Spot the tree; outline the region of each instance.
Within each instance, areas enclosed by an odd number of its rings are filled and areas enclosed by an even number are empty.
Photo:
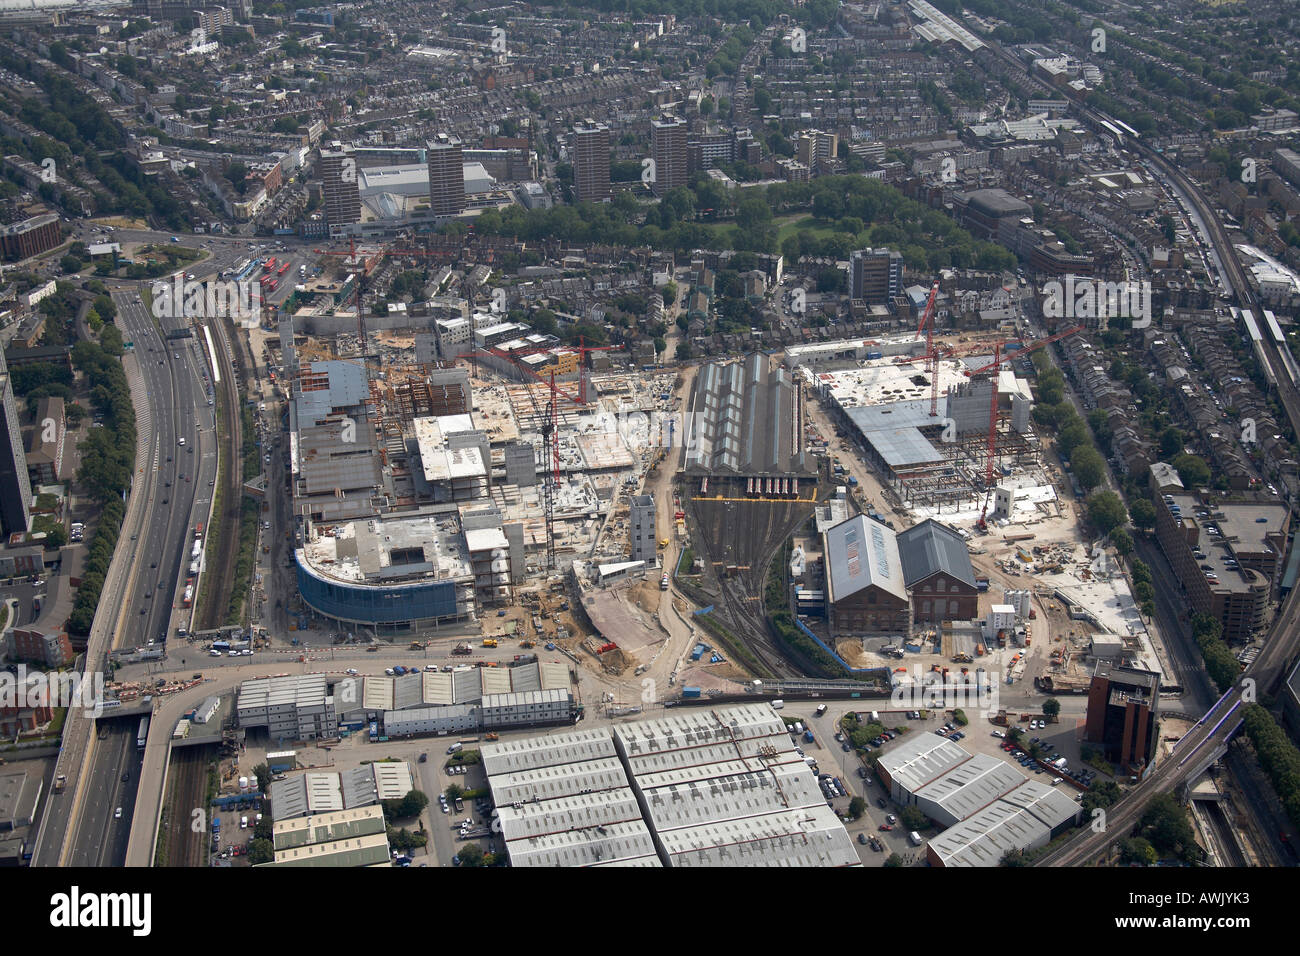
[[[70,254],[63,256],[60,260],[60,267],[64,273],[72,274],[80,271],[83,267],[83,261],[76,256]]]
[[[462,796],[464,792],[461,787],[455,784],[449,784],[444,793],[448,800],[453,802],[458,798]]]
[[[1178,455],[1183,450],[1185,439],[1183,433],[1173,426],[1168,426],[1161,432],[1159,442],[1161,454],[1167,458]]]
[[[1132,837],[1120,842],[1120,854],[1121,862],[1146,866],[1154,865],[1158,858],[1157,852],[1150,842],[1140,837]]]
[[[247,857],[250,864],[255,865],[272,862],[274,858],[274,846],[271,840],[263,838],[255,838],[249,843]]]
[[[1132,553],[1134,547],[1132,539],[1126,529],[1120,527],[1115,529],[1111,532],[1110,539],[1112,544],[1120,556],[1125,557]]]
[[[1202,858],[1202,851],[1196,843],[1193,829],[1188,818],[1187,811],[1172,794],[1159,794],[1149,801],[1137,826],[1138,835],[1148,840],[1157,853],[1173,856],[1188,862]]]
[[[899,816],[900,821],[910,830],[917,831],[928,828],[930,824],[928,819],[924,813],[916,806],[907,806],[900,811]]]
[[[866,802],[861,796],[854,796],[850,802],[848,810],[850,816],[855,820],[861,818],[866,808]]]
[[[1171,464],[1178,472],[1185,487],[1189,488],[1202,487],[1209,483],[1211,475],[1209,467],[1204,460],[1197,456],[1185,453],[1179,455],[1172,460]]]
[[[1061,707],[1059,700],[1055,698],[1049,698],[1042,704],[1042,711],[1046,716],[1054,718],[1059,715]]]
[[[1155,506],[1148,500],[1143,498],[1135,498],[1129,508],[1130,518],[1135,527],[1142,531],[1149,531],[1154,527],[1156,516]]]
[[[1000,865],[1007,867],[1023,867],[1028,865],[1024,859],[1024,854],[1022,850],[1013,848],[1006,851],[1003,855],[1000,861]]]
[[[254,776],[256,777],[259,790],[264,793],[269,792],[269,786],[272,779],[272,773],[268,765],[264,762],[255,766],[253,770]]]
[[[891,868],[903,866],[903,861],[900,855],[896,852],[890,854],[883,865]]]
[[[1071,460],[1071,464],[1075,476],[1084,490],[1088,491],[1098,486],[1104,478],[1106,465],[1098,452],[1089,445],[1076,450]]]
[[[953,722],[959,726],[966,726],[969,722],[968,718],[964,711],[960,708],[953,711]]]
[[[461,866],[472,867],[479,867],[483,865],[483,853],[480,847],[476,843],[469,842],[460,848],[457,854]]]
[[[1108,490],[1094,492],[1087,500],[1087,516],[1090,523],[1103,535],[1108,534],[1125,524],[1128,516],[1123,504],[1118,495]]]

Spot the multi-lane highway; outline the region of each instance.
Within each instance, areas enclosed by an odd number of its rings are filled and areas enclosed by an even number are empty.
[[[140,462],[151,504],[150,518],[138,541],[131,542],[134,554],[131,586],[123,605],[129,610],[116,637],[118,646],[137,646],[174,636],[176,623],[188,621],[181,601],[190,559],[190,544],[195,523],[207,520],[216,465],[215,407],[208,404],[210,375],[200,338],[164,340],[142,300],[133,292],[114,293],[125,335],[133,339],[150,400],[147,412],[152,439],[145,461]]]
[[[103,670],[103,657],[109,650],[161,641],[175,634],[176,624],[189,622],[182,603],[193,525],[207,520],[216,468],[215,407],[208,404],[210,375],[200,339],[167,340],[134,286],[121,286],[112,292],[125,340],[132,342],[142,387],[137,397],[137,429],[143,439],[130,495],[143,503],[137,524],[125,523],[119,548],[124,569],[114,593],[106,587],[98,613],[109,617],[95,628],[104,637],[89,650],[87,672]],[[75,745],[94,752],[79,768],[59,811],[73,817],[57,829],[46,828],[48,838],[39,851],[42,861],[87,866],[119,866],[124,862],[136,782],[135,727],[127,726],[100,740]],[[97,730],[88,720],[78,725],[75,732],[88,736]]]

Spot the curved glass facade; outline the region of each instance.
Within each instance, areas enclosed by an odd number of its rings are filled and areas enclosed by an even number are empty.
[[[299,592],[306,603],[320,614],[340,621],[381,626],[457,617],[456,583],[446,580],[375,586],[358,583],[346,583],[322,577],[297,560],[297,575]]]

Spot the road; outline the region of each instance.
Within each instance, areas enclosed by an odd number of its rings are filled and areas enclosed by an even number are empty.
[[[131,496],[143,506],[137,524],[125,522],[118,558],[125,568],[120,578],[106,584],[87,656],[87,671],[102,670],[106,651],[165,639],[187,616],[180,599],[189,562],[189,544],[194,521],[206,519],[216,461],[213,409],[207,405],[206,369],[196,339],[164,343],[151,316],[131,285],[123,285],[112,291],[125,340],[133,342],[140,388],[132,392],[144,456],[137,459]],[[89,720],[68,721],[63,747],[67,753],[91,754],[90,759],[79,758],[69,778],[69,789],[49,811],[52,815],[34,859],[44,866],[72,860],[83,865],[119,866],[124,863],[136,775],[123,784],[123,753],[108,742],[89,741],[95,725]],[[123,807],[123,820],[112,817],[118,806]],[[105,836],[121,832],[121,840]]]

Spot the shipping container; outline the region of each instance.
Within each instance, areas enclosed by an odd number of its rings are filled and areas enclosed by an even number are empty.
[[[692,687],[688,686],[683,688],[681,696],[685,699],[696,699],[701,697],[701,689],[698,687]]]

